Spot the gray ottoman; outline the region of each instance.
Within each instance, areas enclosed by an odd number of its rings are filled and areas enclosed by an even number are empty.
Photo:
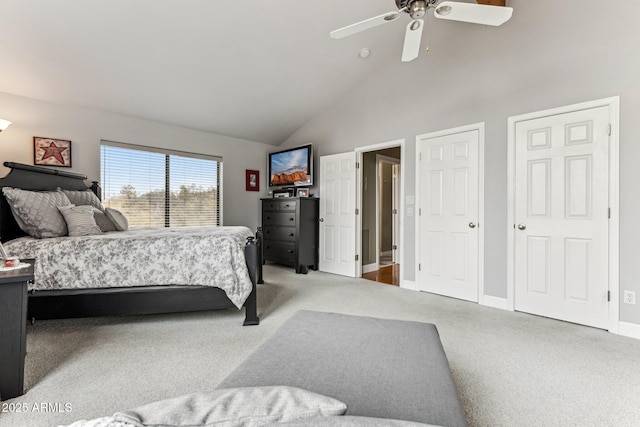
[[[347,415],[373,417],[412,421],[443,426],[467,426],[466,420],[436,327],[432,324],[308,311],[299,311],[288,320],[216,388],[282,385],[294,386],[335,398],[347,404]]]

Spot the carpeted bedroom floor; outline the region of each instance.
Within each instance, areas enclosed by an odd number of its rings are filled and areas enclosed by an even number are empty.
[[[298,276],[286,267],[266,265],[265,284],[259,286],[260,327],[242,327],[243,314],[232,310],[168,315],[50,321],[42,321],[28,327],[25,381],[27,392],[21,397],[0,403],[0,426],[51,426],[108,415],[153,401],[191,392],[211,389],[297,310],[304,309],[430,322],[438,327],[470,426],[640,426],[640,341],[615,335],[599,330],[520,313],[508,312],[439,296],[411,291],[360,279],[352,279],[316,272]]]

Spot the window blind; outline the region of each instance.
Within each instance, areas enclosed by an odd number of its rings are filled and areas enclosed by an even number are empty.
[[[107,141],[101,141],[101,174],[102,200],[104,205],[122,211],[129,221],[130,227],[173,227],[207,225],[221,226],[222,198],[222,158],[218,157]]]

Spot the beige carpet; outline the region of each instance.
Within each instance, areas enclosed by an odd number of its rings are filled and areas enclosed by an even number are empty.
[[[52,426],[111,414],[156,400],[201,390],[210,390],[296,310],[305,309],[430,322],[437,324],[470,426],[640,426],[640,341],[611,334],[607,332],[534,316],[488,308],[465,302],[362,280],[311,272],[307,275],[296,275],[290,268],[268,265],[265,270],[266,285],[259,285],[259,311],[262,325],[242,328],[243,314],[232,310],[168,315],[50,321],[42,321],[28,327],[26,369],[26,395],[0,403],[0,426]]]

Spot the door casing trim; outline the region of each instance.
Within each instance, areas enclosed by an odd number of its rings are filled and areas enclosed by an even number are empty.
[[[399,139],[386,142],[365,146],[355,148],[356,160],[360,165],[356,173],[356,206],[359,213],[356,217],[356,254],[359,255],[359,261],[356,262],[356,277],[362,277],[362,214],[362,186],[363,174],[362,176],[363,153],[368,152],[382,150],[387,148],[400,147],[401,154],[400,155],[400,199],[401,201],[398,214],[401,219],[398,245],[399,271],[399,287],[405,287],[404,282],[405,270],[402,264],[406,265],[403,258],[406,251],[403,250],[404,240],[404,221],[402,220],[404,213],[405,187],[405,158],[405,139]]]

